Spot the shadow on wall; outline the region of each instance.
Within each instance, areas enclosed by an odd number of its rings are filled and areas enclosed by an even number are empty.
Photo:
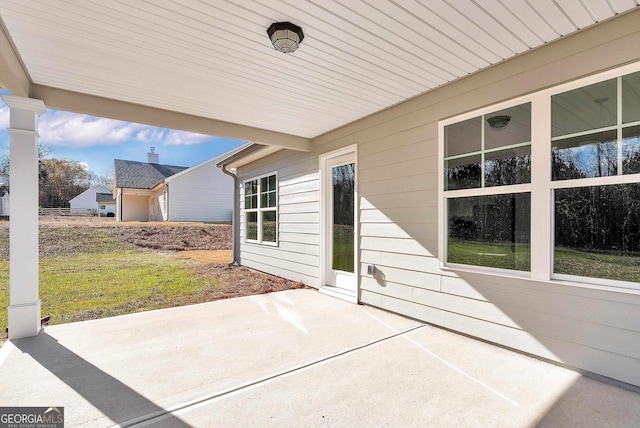
[[[618,293],[567,286],[560,284],[505,276],[440,270],[438,256],[438,202],[437,180],[407,180],[406,164],[399,163],[384,170],[385,177],[377,177],[384,152],[360,158],[361,176],[370,180],[359,185],[361,222],[360,259],[362,268],[361,295],[365,296],[364,302],[505,346],[640,386],[640,333],[639,327],[640,300],[635,296],[620,298]],[[414,158],[422,159],[428,170],[437,171],[435,149],[425,142],[411,145]],[[365,274],[368,264],[376,265],[378,272],[373,276]]]
[[[381,295],[381,306],[386,309],[537,356],[640,386],[640,372],[633,369],[640,364],[640,333],[633,328],[638,325],[639,304],[611,297],[611,293],[522,278],[457,271],[443,271],[439,268],[437,238],[437,223],[406,223],[406,213],[413,208],[376,208],[373,204],[377,198],[360,195],[379,212],[375,215],[386,222],[375,239],[361,238],[377,244],[377,249],[360,245],[364,290]],[[376,275],[366,275],[367,264],[376,265]],[[401,245],[385,243],[385,233]],[[375,300],[363,302],[378,306]]]

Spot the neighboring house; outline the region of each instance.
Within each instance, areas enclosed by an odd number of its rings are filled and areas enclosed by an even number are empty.
[[[0,191],[0,216],[9,216],[10,214],[10,201],[9,192],[7,191]]]
[[[37,139],[37,116],[49,107],[265,143],[268,147],[254,145],[217,162],[225,171],[236,171],[238,245],[234,257],[243,265],[304,283],[325,293],[407,316],[592,373],[640,386],[640,98],[640,8],[637,1],[489,1],[353,2],[330,13],[316,2],[296,2],[295,9],[280,8],[278,16],[295,21],[300,16],[310,30],[298,54],[275,55],[264,38],[267,23],[231,27],[228,19],[202,22],[216,48],[214,59],[208,49],[190,50],[172,47],[173,61],[200,61],[197,74],[186,67],[157,67],[148,79],[149,62],[130,59],[154,39],[154,26],[138,26],[136,44],[125,36],[109,40],[111,53],[86,60],[86,52],[102,48],[105,31],[121,28],[120,2],[102,2],[99,9],[77,2],[58,2],[59,12],[34,15],[17,0],[3,0],[0,65],[2,86],[19,96],[3,96],[11,112],[11,144],[31,148]],[[10,339],[37,334],[40,327],[37,260],[37,220],[28,209],[37,196],[37,187],[18,179],[11,188],[13,218],[11,271]],[[144,188],[117,187],[120,217],[149,219],[165,194],[167,218],[171,219],[172,182],[164,194],[165,174]],[[190,31],[183,12],[149,2],[127,10],[131,20],[144,21],[161,12],[170,32],[180,32],[184,47],[200,42],[200,32]],[[33,180],[38,153],[22,150],[12,166],[14,175]],[[189,206],[198,209],[210,196],[200,194]],[[577,398],[568,381],[565,401]],[[49,37],[67,26],[69,37]],[[218,66],[226,54],[233,58],[228,67]],[[86,32],[98,21],[102,32]],[[72,25],[85,16],[88,26]],[[131,73],[109,72],[127,66]],[[518,367],[505,367],[505,377]],[[229,43],[230,29],[238,42]],[[248,7],[265,2],[247,1]]]
[[[618,37],[621,27],[640,24],[640,12],[603,24],[497,64],[313,139],[310,153],[254,145],[219,162],[220,166],[237,171],[239,187],[236,260],[242,265],[318,288],[323,293],[381,308],[608,377],[640,386],[640,231],[640,62],[634,62],[640,35]]]
[[[105,216],[114,217],[116,210],[116,201],[111,192],[106,193],[96,193],[96,208],[99,216]]]
[[[71,212],[77,214],[96,214],[97,210],[96,201],[96,195],[99,193],[111,193],[111,191],[102,185],[98,184],[91,187],[73,198],[69,201]]]
[[[116,202],[116,220],[121,221],[185,221],[230,222],[232,217],[233,191],[233,180],[215,165],[221,158],[214,158],[192,167],[188,167],[158,164],[158,154],[151,151],[147,157],[147,162],[120,160],[114,160],[114,182]]]

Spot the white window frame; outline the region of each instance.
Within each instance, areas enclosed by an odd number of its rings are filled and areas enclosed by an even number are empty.
[[[460,115],[440,122],[438,140],[439,144],[438,153],[439,166],[438,183],[440,207],[438,214],[439,236],[439,261],[442,268],[448,269],[478,271],[495,274],[522,277],[530,277],[530,271],[521,271],[470,265],[465,265],[446,262],[448,239],[447,200],[452,198],[522,193],[532,193],[535,169],[537,162],[534,157],[534,128],[533,124],[534,106],[530,96],[514,99]],[[527,103],[531,103],[532,124],[531,129],[531,183],[451,190],[444,191],[445,177],[445,171],[444,167],[445,161],[445,147],[444,130],[446,126]],[[484,186],[484,177],[481,177],[481,181]],[[533,208],[533,196],[530,204]],[[485,153],[484,146],[480,152]],[[530,264],[533,270],[533,259]],[[526,144],[518,144],[517,146],[523,146]],[[533,232],[530,239],[533,240]],[[533,223],[530,228],[533,230]],[[508,148],[513,146],[505,146]]]
[[[621,291],[640,290],[640,283],[589,277],[583,277],[553,273],[554,240],[553,209],[553,195],[556,188],[563,188],[619,184],[640,183],[640,174],[633,174],[570,180],[551,181],[551,97],[568,91],[640,71],[640,62],[603,72],[560,85],[442,120],[438,124],[438,257],[441,270],[481,273],[507,277],[525,277],[540,281],[556,283],[571,286]],[[444,130],[446,126],[496,111],[522,104],[531,102],[531,183],[525,184],[445,191],[444,186],[445,181]],[[469,196],[479,196],[519,192],[531,192],[531,268],[529,272],[515,271],[478,266],[446,263],[448,230],[447,213],[447,199],[452,197]]]
[[[279,240],[279,217],[278,213],[279,201],[279,183],[277,171],[275,171],[247,179],[243,181],[241,199],[242,197],[243,225],[244,241],[247,243],[258,244],[272,246],[278,246]],[[275,207],[261,207],[261,179],[275,175],[276,186],[275,190],[276,196],[276,200]],[[264,212],[275,212],[276,222],[276,238],[275,242],[263,240],[263,229],[262,218]],[[245,205],[245,192],[246,184],[253,181],[257,181],[257,203],[258,207],[247,209]],[[258,239],[249,239],[247,236],[247,214],[252,212],[256,212],[258,228],[257,235]]]

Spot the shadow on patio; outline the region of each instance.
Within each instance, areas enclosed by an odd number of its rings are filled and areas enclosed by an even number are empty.
[[[59,343],[56,339],[42,331],[40,336],[16,340],[12,342],[17,348],[55,376],[101,413],[112,421],[122,426],[128,426],[136,422],[141,422],[155,415],[167,414],[165,410],[117,379],[97,367]],[[58,390],[48,390],[49,402],[40,404],[54,406],[58,404],[61,397]],[[172,426],[179,428],[186,428],[191,426],[174,416],[170,416],[168,420]],[[78,408],[67,408],[67,415],[78,412]],[[104,352],[117,352],[117,349],[104,348]],[[122,364],[132,364],[123,358]],[[88,421],[92,419],[88,411]]]
[[[370,307],[346,303],[311,290],[287,291],[50,327],[38,337],[9,342],[0,351],[0,378],[6,388],[0,388],[0,401],[3,405],[38,406],[65,406],[66,426],[137,426],[148,425],[168,427],[207,426],[471,426],[638,426],[640,422],[640,394],[580,376],[575,372],[492,345]]]

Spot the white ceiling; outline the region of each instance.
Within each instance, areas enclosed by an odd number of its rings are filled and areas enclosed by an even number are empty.
[[[15,48],[33,83],[310,138],[318,135],[523,52],[638,6],[638,0],[183,0],[1,0],[0,14]],[[274,50],[265,32],[269,25],[277,21],[290,21],[302,27],[306,37],[297,52],[286,55]]]

